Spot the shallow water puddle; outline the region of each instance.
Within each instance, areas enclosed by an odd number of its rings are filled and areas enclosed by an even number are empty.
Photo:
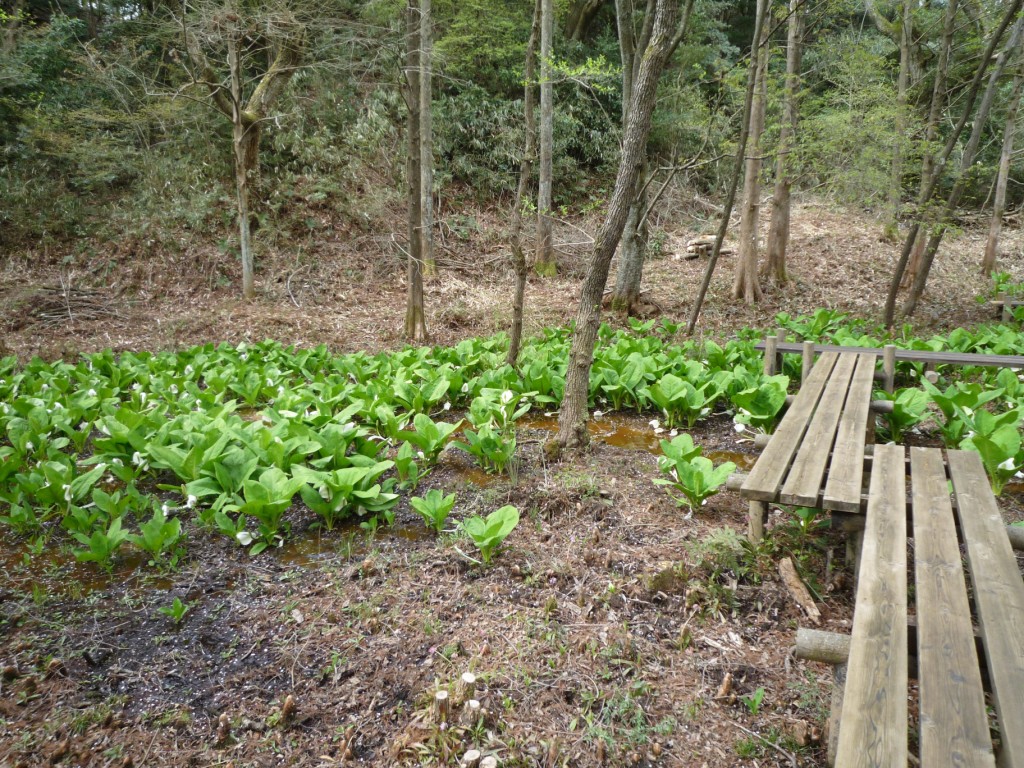
[[[588,431],[592,439],[614,447],[630,450],[642,450],[655,455],[662,455],[660,444],[663,439],[670,439],[667,432],[656,433],[649,423],[640,422],[639,417],[620,414],[605,414],[597,418],[591,418],[588,422]],[[711,460],[716,466],[727,461],[732,461],[740,471],[747,471],[753,467],[758,456],[731,451],[704,450],[703,455]],[[527,413],[516,424],[528,428],[556,432],[558,428],[557,416]]]
[[[47,546],[40,552],[33,552],[27,543],[3,541],[0,545],[0,558],[4,563],[5,586],[21,592],[30,592],[40,589],[47,595],[81,597],[132,581],[143,582],[146,589],[165,591],[171,589],[173,581],[144,569],[145,557],[142,553],[132,553],[117,559],[114,568],[108,573],[92,563],[83,563],[76,560],[72,552],[58,547]]]

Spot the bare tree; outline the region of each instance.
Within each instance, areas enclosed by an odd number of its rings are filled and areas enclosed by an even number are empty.
[[[222,5],[200,6],[190,13],[187,5],[180,20],[188,55],[192,82],[206,87],[216,108],[231,120],[232,140],[243,280],[243,295],[250,299],[255,296],[249,210],[250,185],[258,173],[259,144],[263,124],[270,116],[270,111],[302,61],[306,30],[286,5],[277,4],[253,14],[242,11],[233,1]],[[217,72],[210,62],[223,56],[227,66],[227,72]],[[262,75],[252,79],[252,70],[262,71]]]
[[[619,248],[619,262],[615,289],[612,295],[611,307],[631,314],[639,298],[646,241],[646,223],[640,220],[646,198],[642,175],[646,167],[646,153],[645,163],[637,182],[638,188],[630,205]],[[638,36],[634,28],[635,9],[633,0],[615,0],[616,12],[622,70],[622,119],[623,131],[627,128],[630,117],[629,111],[632,104],[633,85],[639,73],[640,60],[636,54],[645,50],[652,32],[653,18],[649,1],[642,28]]]
[[[659,78],[671,52],[676,14],[676,0],[653,0],[653,32],[649,43],[641,58],[641,65],[634,86],[630,121],[626,129],[616,180],[604,222],[598,232],[588,270],[582,286],[572,341],[564,395],[559,416],[558,448],[578,449],[590,442],[587,427],[589,377],[601,314],[601,302],[612,259],[626,222],[630,204],[634,197],[636,182],[644,162]]]
[[[958,0],[949,0],[944,16],[942,41],[936,64],[931,101],[925,131],[925,150],[922,160],[919,200],[932,185],[935,172],[936,158],[934,147],[938,133],[939,124],[946,98],[946,84],[950,53],[955,32],[955,18],[958,7]],[[919,269],[925,245],[924,237],[913,241],[911,254],[903,279],[905,284],[911,282]]]
[[[762,293],[758,278],[758,229],[760,209],[760,173],[761,169],[760,140],[764,128],[768,50],[766,37],[757,48],[756,55],[758,60],[754,96],[751,109],[742,206],[735,275],[732,292],[734,298],[745,300],[748,305],[761,299]]]
[[[1005,205],[1008,178],[1015,137],[1015,130],[1024,81],[1024,58],[1018,64],[1018,69],[1015,77],[1011,96],[1004,125],[1003,138],[994,196],[992,217],[981,269],[983,275],[989,276],[994,272],[999,253],[999,242]]]
[[[1015,24],[1007,45],[997,58],[974,119],[971,134],[960,158],[958,177],[946,201],[937,224],[933,228],[922,256],[919,270],[915,276],[903,310],[905,317],[912,314],[924,290],[933,261],[947,228],[947,223],[955,209],[972,174],[988,116],[997,94],[1000,80],[1011,57],[1020,54],[1021,41],[1024,36],[1024,18],[1020,18]],[[997,34],[1000,39],[1005,25]],[[1019,0],[1017,4],[1018,11],[1021,5]],[[1012,16],[1007,16],[1007,23]]]
[[[409,249],[407,267],[407,303],[404,330],[407,338],[417,341],[424,341],[427,337],[425,321],[422,266],[423,262],[422,211],[423,198],[422,149],[421,139],[422,121],[420,112],[422,100],[421,85],[421,12],[419,0],[408,0],[406,11],[406,28],[407,46],[403,93],[408,112],[406,173],[408,188],[408,233]]]
[[[927,188],[922,190],[918,202],[916,216],[908,231],[901,253],[896,265],[883,312],[883,322],[890,327],[895,320],[895,306],[900,284],[921,226],[921,216],[934,195],[937,183],[971,115],[986,71],[1007,28],[1020,12],[1022,0],[1012,0],[1004,14],[998,27],[990,36],[985,50],[980,56],[972,81],[966,90],[961,116],[947,138]],[[918,297],[923,289],[931,261],[923,269],[924,274],[915,278],[915,287]],[[987,116],[987,111],[979,108],[972,133],[981,130]],[[904,310],[908,314],[912,312],[918,298],[912,294]],[[936,250],[944,232],[942,228],[932,232]],[[949,200],[958,201],[960,193],[955,188]],[[920,282],[920,290],[916,288]]]
[[[752,45],[749,60],[743,111],[731,178],[723,208],[722,216],[709,259],[687,323],[686,334],[692,334],[696,326],[721,250],[730,222],[739,180],[742,174],[746,151],[755,90],[757,82],[757,72],[760,59],[758,52],[763,36],[763,30],[768,4],[767,0],[758,0],[756,8]]]
[[[551,216],[553,163],[553,71],[552,62],[553,0],[541,0],[541,60],[540,97],[541,107],[540,130],[540,155],[537,224],[537,251],[535,259],[535,269],[540,275],[551,276],[557,271],[552,239],[553,223]]]
[[[537,140],[534,110],[536,83],[536,51],[540,32],[541,0],[536,0],[533,21],[525,55],[524,90],[524,119],[526,139],[524,152],[520,164],[520,170],[513,212],[513,220],[511,241],[512,259],[515,276],[513,299],[513,313],[509,336],[509,347],[506,362],[513,366],[517,365],[522,336],[526,285],[528,270],[524,247],[523,228],[523,204],[531,177],[536,151]]]
[[[434,227],[433,204],[434,165],[433,150],[432,109],[432,55],[433,45],[431,0],[420,0],[420,87],[419,91],[420,143],[419,147],[421,180],[420,189],[421,201],[420,205],[422,221],[419,231],[421,242],[421,254],[424,277],[432,277],[436,272],[436,262],[434,254]]]
[[[783,98],[783,114],[780,129],[771,214],[771,222],[767,244],[766,275],[780,284],[787,282],[786,252],[788,245],[790,228],[792,151],[795,145],[799,111],[797,103],[802,53],[802,10],[803,0],[790,0],[787,39],[787,67]]]

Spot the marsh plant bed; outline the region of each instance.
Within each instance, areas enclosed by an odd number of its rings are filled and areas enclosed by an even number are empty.
[[[0,760],[6,765],[221,765],[452,764],[470,747],[497,754],[501,765],[754,765],[764,765],[821,764],[819,737],[827,702],[826,669],[787,662],[799,613],[778,581],[768,549],[752,556],[738,541],[746,507],[733,494],[721,493],[689,521],[650,479],[658,473],[653,453],[599,443],[585,461],[545,467],[538,445],[527,441],[516,480],[476,475],[455,455],[446,456],[424,486],[457,491],[459,516],[511,503],[524,510],[523,521],[488,568],[469,561],[469,540],[431,532],[403,505],[393,527],[370,536],[357,528],[293,531],[293,542],[253,559],[226,538],[195,538],[189,563],[175,571],[151,576],[123,564],[109,578],[43,555],[23,569],[14,548],[6,544],[1,657],[5,666],[0,715]],[[484,715],[476,722],[439,729],[428,709],[436,690],[451,689],[466,671],[474,672]],[[825,538],[805,544],[809,572],[818,574],[822,592],[837,588],[824,606],[830,623],[845,627],[849,598],[841,565],[824,579]],[[749,453],[749,443],[738,443],[728,418],[709,420],[694,436],[713,449]],[[177,598],[189,608],[180,622],[159,612]],[[781,525],[778,540],[793,543],[794,528]],[[544,431],[523,428],[521,440],[542,439]],[[638,417],[629,425],[639,434],[652,428]],[[291,696],[295,712],[281,711]]]

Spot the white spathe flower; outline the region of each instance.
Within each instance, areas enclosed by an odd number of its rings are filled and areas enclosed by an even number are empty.
[[[243,546],[247,546],[253,542],[254,538],[252,534],[247,531],[238,531],[235,536],[236,540]]]
[[[79,431],[84,431],[89,428],[90,425],[89,422],[84,421],[80,423],[78,427]]]
[[[745,431],[746,425],[740,422],[736,421],[734,424],[734,429],[737,433],[741,433]]]
[[[49,390],[49,385],[45,383],[43,383],[40,391],[44,392]]]
[[[123,467],[123,461],[118,457],[114,457],[111,461],[112,464],[119,467]]]
[[[131,388],[133,391],[137,391],[141,390],[141,384],[137,382],[133,384]]]
[[[70,502],[72,501],[72,489],[70,484],[65,484],[63,487],[65,501]]]
[[[998,465],[999,470],[1000,469],[1009,471],[1014,469],[1015,464],[1012,456]]]
[[[659,434],[664,433],[664,429],[660,427],[658,427],[654,429],[654,434]]]
[[[285,389],[282,385],[277,388],[277,395],[278,397],[282,397],[285,393]]]
[[[97,397],[97,392],[95,389],[91,388],[87,391],[87,395],[90,397]]]
[[[461,389],[462,394],[463,393],[468,393],[470,388],[468,382],[464,383]]]
[[[505,405],[509,404],[515,397],[514,393],[510,390],[505,390],[501,396],[501,404]]]
[[[27,441],[25,445],[26,451],[30,452],[34,450],[35,447],[32,441]]]
[[[145,459],[139,451],[134,451],[132,458],[132,463],[136,465],[141,467],[145,463]]]
[[[322,486],[319,490],[319,494],[324,501],[330,501],[332,497],[332,493],[330,488],[326,486]]]
[[[443,405],[442,409],[445,411],[449,411],[451,408],[451,403],[447,401],[443,404]]]
[[[170,394],[177,395],[179,391],[177,385],[172,383],[169,387]]]
[[[417,452],[417,457],[421,460],[425,460],[425,455],[423,451],[422,450]]]
[[[676,437],[679,433],[677,429],[674,429],[669,432],[669,437],[672,438]]]
[[[970,408],[965,406],[963,409],[964,413],[969,416],[972,416],[974,413],[973,409]]]
[[[166,502],[161,505],[161,509],[162,513],[165,517],[169,514],[170,510],[169,506]]]
[[[593,417],[596,419],[602,418],[605,414],[603,412],[599,410],[595,410],[593,413]]]
[[[147,394],[144,390],[139,393],[140,402],[145,405],[147,398]]]
[[[266,386],[268,387],[272,387],[273,385],[273,379],[268,377],[266,380]]]
[[[656,430],[660,427],[660,422],[656,419],[654,419],[649,422],[649,426],[650,426]]]
[[[56,410],[61,410],[65,407],[58,401],[53,402],[53,408]]]
[[[187,497],[185,506],[187,509],[191,509],[195,507],[198,500],[196,496],[190,493]]]

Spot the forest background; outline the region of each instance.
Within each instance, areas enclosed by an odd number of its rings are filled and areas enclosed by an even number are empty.
[[[668,237],[681,223],[713,232],[725,206],[737,215],[736,240],[735,297],[755,302],[765,282],[785,285],[788,224],[775,221],[790,192],[871,215],[892,258],[882,268],[894,273],[885,319],[912,313],[925,285],[934,249],[950,226],[992,221],[983,272],[995,270],[1000,222],[1018,220],[1024,195],[1024,160],[1013,142],[1022,80],[1020,3],[834,1],[669,3],[602,0],[425,2],[322,0],[315,2],[44,2],[4,1],[0,76],[0,243],[6,260],[30,271],[43,265],[86,288],[144,282],[153,295],[162,277],[250,295],[274,291],[299,306],[301,290],[326,269],[359,282],[370,260],[375,281],[401,284],[408,263],[427,273],[507,262],[523,251],[538,274],[581,275],[616,179],[632,93],[657,12],[672,5],[678,21],[658,87],[645,157],[632,189],[622,249],[636,253],[636,269],[620,268],[612,304],[637,314],[653,309],[639,300],[643,263],[679,246]],[[427,338],[421,325],[406,315],[405,337]],[[756,223],[771,211],[771,231],[762,245]],[[910,292],[901,310],[894,301],[900,282]],[[545,219],[560,227],[553,243]],[[484,241],[489,254],[472,253]]]

